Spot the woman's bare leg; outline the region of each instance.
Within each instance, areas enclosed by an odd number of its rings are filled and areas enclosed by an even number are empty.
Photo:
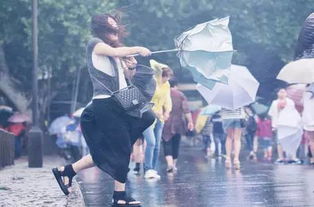
[[[227,132],[226,145],[225,143],[226,147],[226,162],[225,160],[226,167],[230,167],[231,163],[231,154],[232,150],[233,134],[233,129],[228,129]]]
[[[307,132],[308,139],[309,141],[309,145],[312,155],[311,159],[310,157],[310,162],[313,163],[314,163],[314,132]]]
[[[278,159],[280,160],[284,160],[284,157],[283,150],[280,144],[277,145]]]
[[[168,155],[166,156],[165,157],[167,164],[167,169],[171,169],[174,168],[174,163],[173,156]]]
[[[241,141],[242,129],[240,128],[235,128],[234,131],[234,138],[233,136],[234,142],[234,163],[239,163],[239,158],[241,147]]]
[[[125,191],[125,183],[121,183],[121,182],[115,180],[114,183],[114,190],[117,191]]]

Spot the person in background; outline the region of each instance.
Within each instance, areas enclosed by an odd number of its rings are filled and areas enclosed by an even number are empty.
[[[271,161],[272,157],[272,137],[273,133],[272,132],[272,128],[271,119],[266,115],[260,115],[257,119],[257,125],[256,136],[257,136],[259,140],[259,144],[262,148],[264,153],[264,159],[268,161]]]
[[[276,135],[277,140],[277,144],[278,158],[275,162],[279,164],[288,161],[288,163],[299,163],[299,161],[296,157],[296,151],[300,144],[302,136],[301,122],[301,118],[295,107],[295,105],[293,101],[287,97],[286,89],[282,88],[278,90],[277,99],[273,101],[270,108],[268,113],[272,120],[272,128]]]
[[[234,155],[233,164],[235,169],[238,170],[240,169],[240,162],[239,158],[241,147],[241,138],[244,125],[245,113],[243,107],[240,108],[232,110],[226,109],[223,108],[221,111],[221,115],[223,120],[223,124],[224,130],[227,134],[226,145],[226,157],[225,164],[226,168],[232,168],[231,157],[232,148],[234,151]]]
[[[245,131],[245,137],[247,145],[247,149],[249,150],[249,159],[252,160],[256,160],[256,153],[254,150],[254,140],[256,132],[257,127],[254,113],[250,107],[245,107],[246,116]]]
[[[314,84],[308,84],[306,90],[304,93],[303,98],[304,107],[302,115],[303,127],[303,128],[305,131],[305,136],[309,144],[309,148],[310,162],[311,165],[314,165],[314,159],[313,155],[314,151]]]
[[[22,150],[23,138],[26,132],[26,122],[22,122],[24,123],[9,123],[9,127],[8,125],[7,130],[8,131],[14,134],[15,136],[15,158],[19,158],[21,156]]]
[[[224,157],[226,156],[226,152],[225,143],[226,142],[225,135],[223,127],[223,122],[220,114],[220,110],[213,115],[211,119],[212,125],[212,132],[215,145],[215,157],[219,157],[220,155]],[[219,151],[219,147],[220,145],[220,149]]]
[[[164,149],[165,157],[167,164],[167,173],[172,173],[177,170],[177,160],[179,155],[179,151],[181,136],[186,133],[187,130],[192,131],[194,127],[191,113],[188,106],[187,99],[183,93],[177,89],[178,82],[174,79],[169,81],[171,88],[172,110],[169,117],[165,122],[164,128],[162,136]]]
[[[155,122],[142,133],[146,142],[145,158],[144,165],[145,175],[144,173],[144,178],[149,179],[157,178],[157,179],[161,178],[157,171],[157,170],[162,132],[163,131],[164,123],[169,117],[170,113],[172,109],[172,105],[170,91],[170,86],[169,81],[173,74],[172,70],[169,66],[159,63],[154,60],[150,60],[150,65],[156,72],[155,79],[156,77],[156,89],[151,102],[154,104],[152,109],[156,116]]]
[[[195,128],[196,135],[197,134],[201,136],[201,139],[204,145],[203,151],[204,151],[206,159],[210,157],[212,153],[211,150],[211,145],[212,141],[211,139],[212,133],[212,129],[211,116],[203,112],[206,110],[206,107],[202,107],[196,119]]]
[[[144,157],[145,145],[144,138],[142,137],[138,139],[137,140],[133,146],[132,156],[132,160],[135,162],[135,166],[133,170],[135,175],[140,175],[141,167],[141,163],[142,165],[144,161]]]

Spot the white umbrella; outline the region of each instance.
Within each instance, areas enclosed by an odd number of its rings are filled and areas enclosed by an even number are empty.
[[[197,89],[209,104],[213,104],[229,109],[236,109],[243,106],[248,105],[255,101],[256,94],[259,86],[259,82],[253,77],[246,67],[237,65],[232,65],[229,74],[227,74],[228,78],[228,84],[219,83],[219,82],[215,84],[214,88],[211,90],[204,86],[200,84],[197,85]]]
[[[216,105],[209,105],[205,107],[201,110],[200,114],[203,115],[212,115],[221,110],[221,107]]]
[[[305,59],[300,59],[289,63],[282,68],[277,77],[277,79],[279,79],[285,81],[289,83],[303,83],[305,84],[314,82],[314,58],[307,58]]]
[[[296,151],[300,144],[302,138],[302,134],[301,117],[300,115],[295,108],[294,105],[287,105],[280,113],[277,121],[278,135],[278,140],[280,144],[281,144],[284,151],[290,155],[295,155]]]
[[[223,71],[230,69],[233,52],[232,38],[231,33],[228,27],[229,21],[229,17],[220,19],[216,19],[197,25],[193,28],[183,33],[178,37],[175,40],[176,47],[180,49],[178,55],[181,65],[191,71],[194,80],[211,89],[216,82],[227,82],[226,78],[224,75]]]
[[[50,126],[48,130],[50,135],[52,135],[62,133],[63,129],[66,125],[72,121],[72,119],[66,115],[59,117],[54,120],[50,125]]]

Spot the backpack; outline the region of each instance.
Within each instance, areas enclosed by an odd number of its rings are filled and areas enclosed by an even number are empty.
[[[249,116],[249,117],[246,124],[246,130],[249,132],[255,133],[257,129],[257,124],[253,116]]]

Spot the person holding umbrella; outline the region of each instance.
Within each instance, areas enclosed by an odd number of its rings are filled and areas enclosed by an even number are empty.
[[[272,102],[270,109],[268,113],[272,120],[272,128],[276,135],[277,139],[277,144],[278,158],[276,163],[284,163],[286,160],[284,156],[284,151],[289,159],[288,162],[291,163],[299,163],[296,157],[296,151],[300,144],[302,135],[301,124],[301,118],[295,107],[295,105],[293,101],[287,97],[287,93],[285,88],[279,89],[277,94],[278,98]]]
[[[221,112],[221,114],[223,121],[223,126],[225,131],[227,135],[226,142],[226,157],[225,164],[226,168],[231,168],[232,164],[231,163],[231,156],[232,148],[234,151],[234,155],[233,164],[235,169],[239,170],[240,168],[240,162],[239,158],[241,147],[241,138],[244,125],[245,115],[246,117],[245,112],[243,107],[241,107],[237,109],[229,109],[223,108]]]
[[[132,146],[145,129],[153,123],[154,117],[150,111],[145,112],[139,117],[131,116],[125,108],[118,103],[110,91],[118,91],[127,87],[127,82],[124,75],[121,57],[138,54],[142,56],[147,56],[151,54],[149,49],[142,47],[124,47],[121,42],[121,37],[123,34],[123,28],[119,23],[119,18],[108,14],[100,14],[92,17],[91,28],[94,37],[87,43],[87,63],[89,72],[93,85],[94,92],[92,101],[84,110],[81,116],[81,129],[90,150],[90,155],[85,156],[75,163],[57,168],[52,169],[54,175],[63,193],[69,195],[69,187],[71,186],[73,177],[80,171],[91,167],[96,166],[108,174],[115,180],[114,185],[114,191],[111,203],[115,206],[140,206],[141,203],[126,194],[125,185],[129,168],[128,168]],[[128,64],[133,64],[128,68],[133,68],[137,61],[134,59]]]

